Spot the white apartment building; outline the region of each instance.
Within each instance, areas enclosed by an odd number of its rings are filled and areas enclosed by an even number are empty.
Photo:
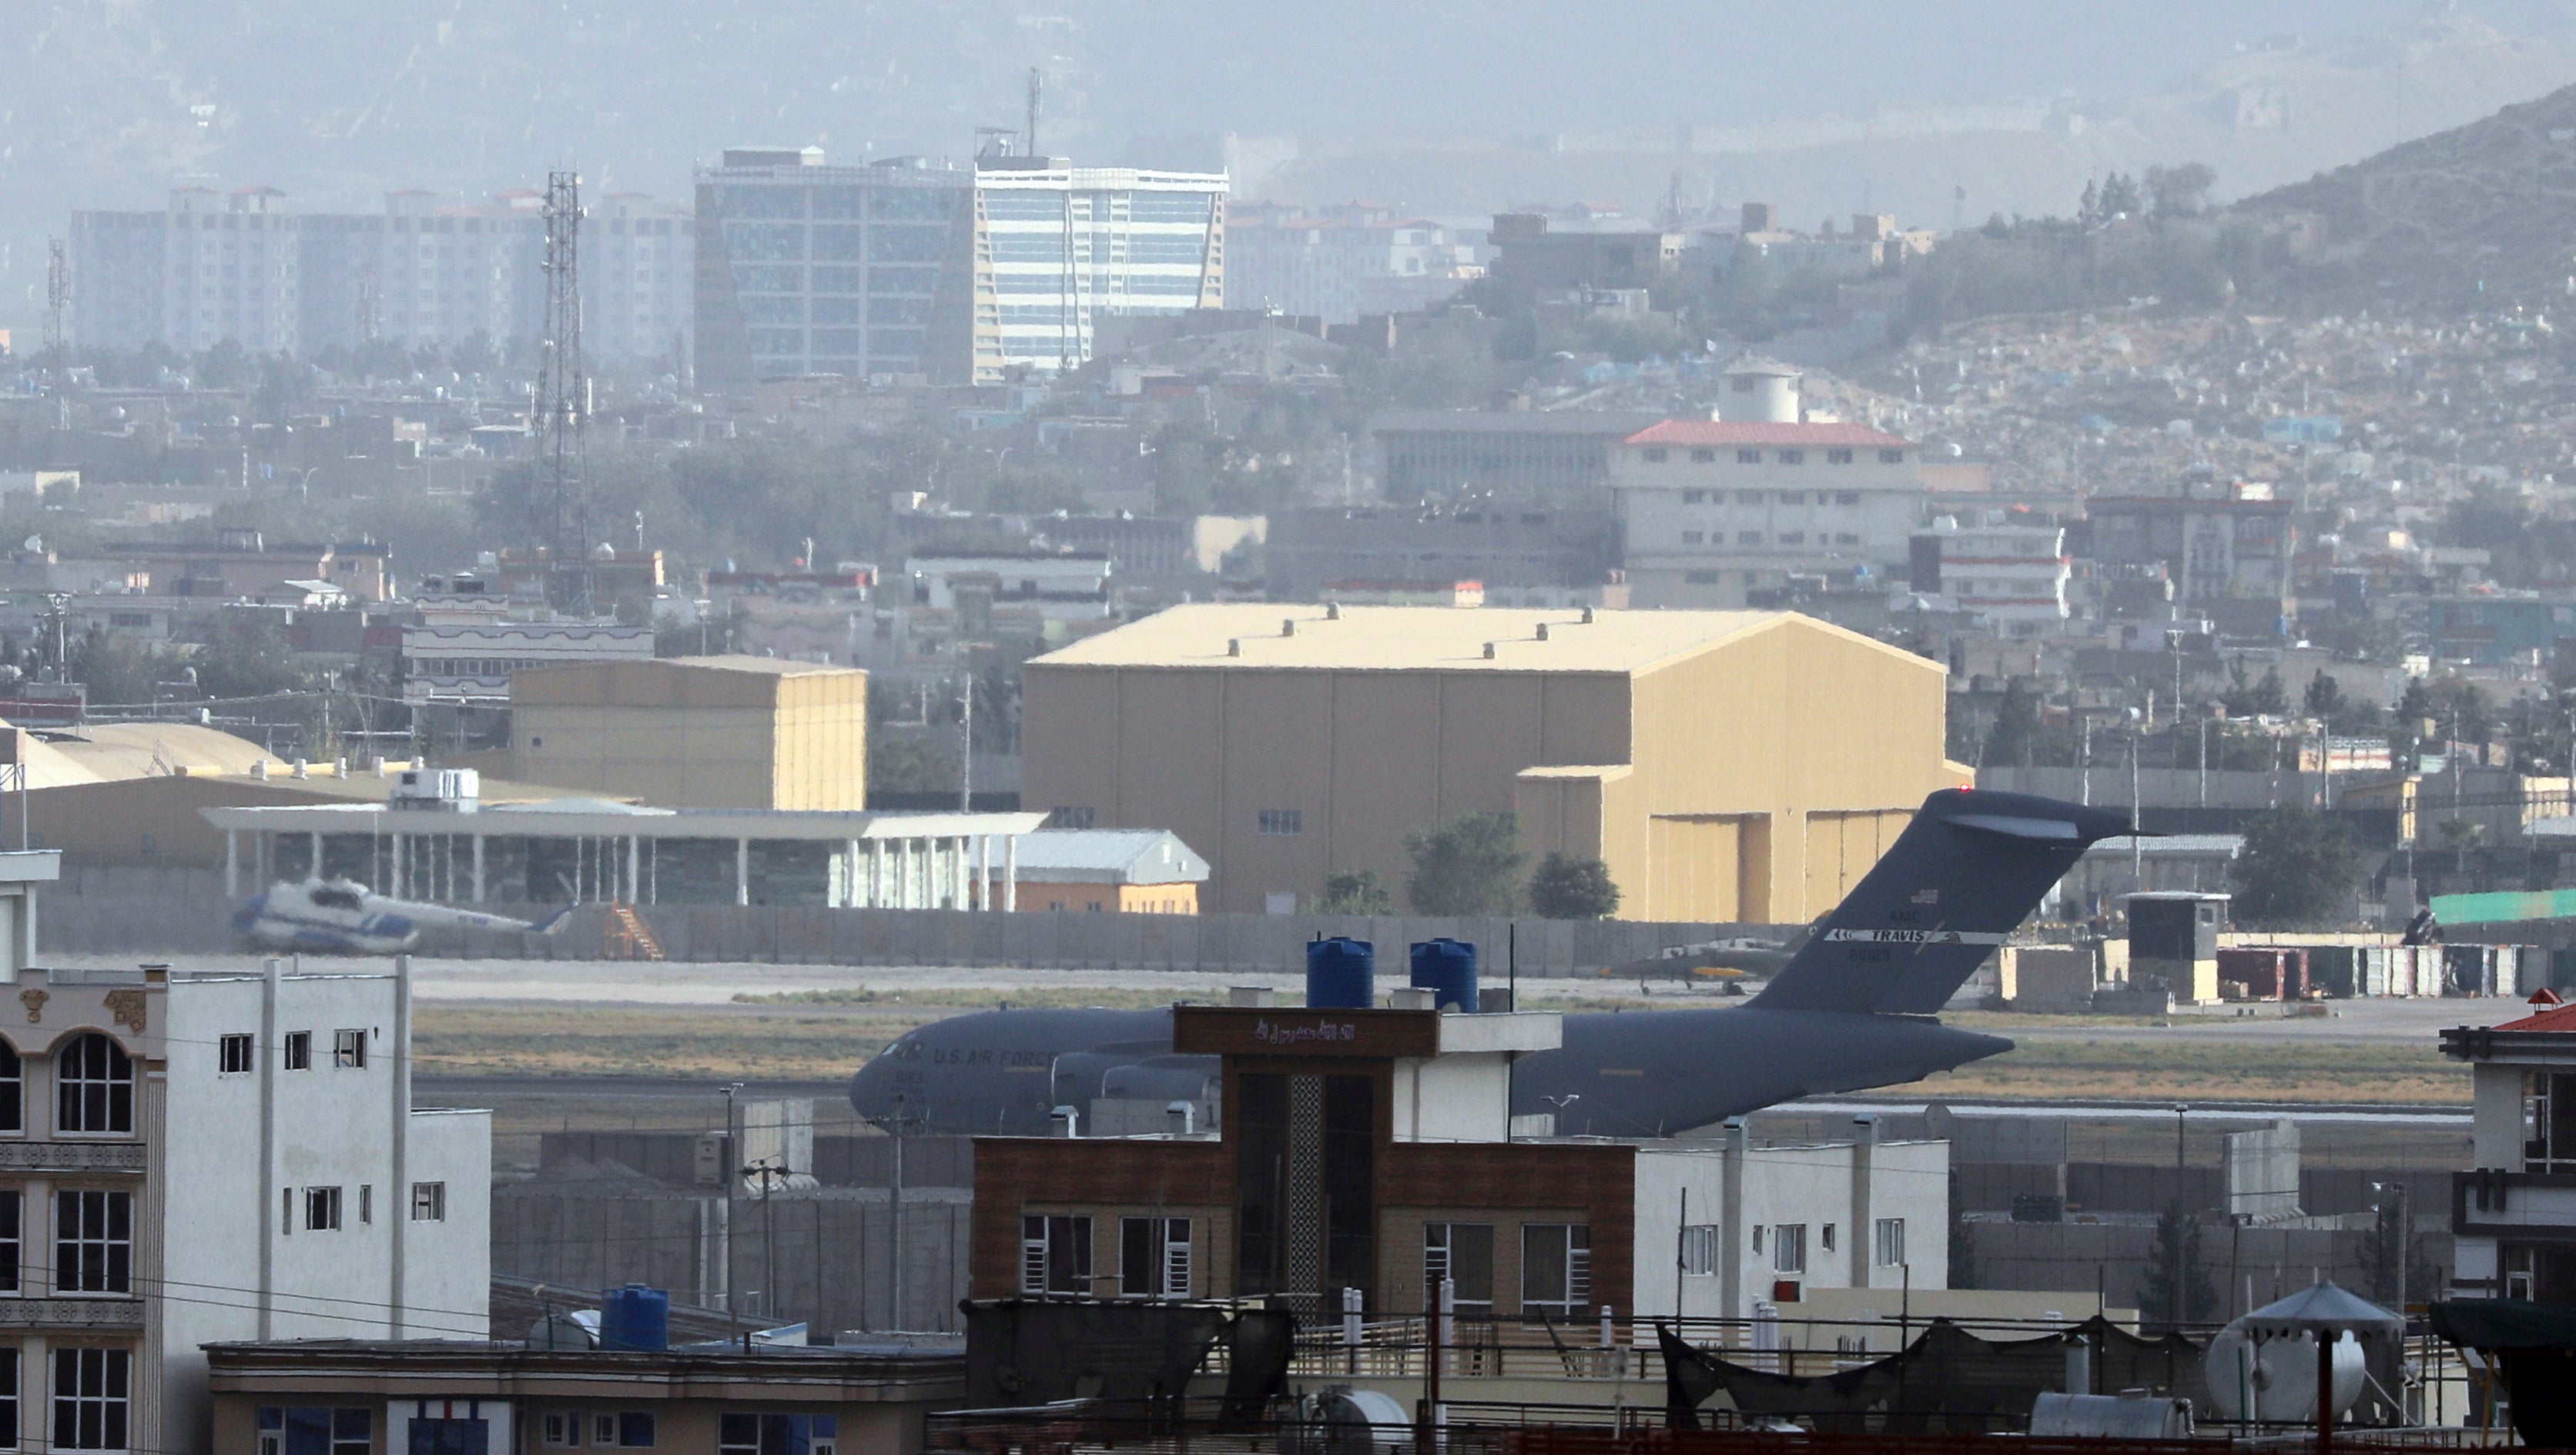
[[[1427,219],[1404,217],[1359,204],[1311,210],[1238,204],[1229,208],[1226,231],[1226,292],[1234,308],[1273,310],[1283,315],[1319,317],[1326,325],[1353,324],[1360,316],[1418,310],[1449,297],[1480,274],[1472,247],[1457,243],[1447,228]]]
[[[1622,527],[1626,567],[1636,607],[1741,608],[1749,592],[1782,586],[1792,574],[1888,570],[1905,564],[1925,506],[1920,451],[1915,442],[1864,425],[1806,419],[1798,403],[1797,370],[1750,360],[1727,370],[1719,419],[1670,419],[1628,436],[1613,454],[1609,482]]]
[[[489,1113],[414,1109],[410,1093],[408,966],[292,974],[272,960],[262,973],[190,975],[151,965],[129,972],[15,970],[16,1009],[0,1039],[0,1436],[12,1450],[197,1453],[211,1442],[205,1342],[273,1338],[488,1338]],[[17,959],[31,943],[21,917]]]
[[[1226,298],[1226,175],[1074,166],[1068,159],[1028,156],[979,157],[974,175],[972,377],[975,383],[1000,382],[1012,367],[1050,373],[1078,367],[1091,358],[1095,320],[1103,315],[1170,314],[1223,306]]]
[[[1908,1288],[1919,1291],[1947,1288],[1950,1145],[1945,1141],[1881,1141],[1874,1120],[1863,1117],[1851,1142],[1757,1145],[1741,1120],[1728,1122],[1714,1151],[1707,1142],[1639,1143],[1636,1158],[1636,1256],[1633,1289],[1637,1314],[1739,1319],[1755,1316],[1757,1303],[1797,1304],[1826,1289]]]
[[[2461,1026],[2441,1033],[2441,1048],[2446,1057],[2471,1064],[2473,1082],[2472,1169],[2453,1176],[2450,1224],[2457,1245],[2452,1287],[2456,1297],[2494,1297],[2576,1305],[2576,1168],[2576,1006],[2552,1005],[2491,1027]]]
[[[304,355],[376,342],[450,350],[478,337],[497,351],[541,333],[544,296],[542,194],[507,191],[478,204],[452,205],[422,190],[388,193],[381,214],[293,213],[276,189],[248,188],[227,194],[191,187],[174,190],[165,211],[81,211],[70,220],[71,336],[78,345],[131,349],[154,343],[192,354],[229,338],[248,352]],[[652,362],[673,358],[674,341],[693,327],[694,229],[686,215],[622,192],[589,209],[582,231],[582,274],[587,354],[600,362]]]
[[[2052,635],[2062,630],[2068,618],[2072,562],[2065,549],[2063,529],[2051,523],[2011,520],[2003,511],[1992,511],[1973,523],[1943,515],[1911,538],[1909,588],[1941,609],[1970,613],[2004,637],[2022,638]]]
[[[406,702],[507,701],[510,673],[520,669],[606,661],[650,660],[655,654],[655,631],[650,626],[570,621],[464,621],[451,611],[442,623],[404,627],[402,647],[403,696]]]

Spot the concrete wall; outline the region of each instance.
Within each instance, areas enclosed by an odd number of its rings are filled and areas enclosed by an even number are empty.
[[[958,1302],[968,1294],[971,1197],[964,1188],[906,1188],[902,1208],[902,1302],[898,1315],[892,1278],[893,1219],[886,1189],[830,1187],[780,1195],[766,1207],[759,1198],[652,1188],[638,1180],[562,1179],[504,1186],[493,1197],[492,1264],[494,1271],[587,1290],[639,1282],[668,1290],[675,1300],[723,1309],[729,1298],[754,1326],[804,1321],[817,1330],[959,1330]]]
[[[1444,935],[1482,948],[1485,983],[1497,987],[1507,978],[1506,947],[1516,934],[1520,972],[1535,977],[1563,976],[1646,958],[1665,947],[1734,935],[1784,932],[1760,925],[1387,916],[1383,917],[1049,913],[990,914],[961,911],[662,905],[639,910],[673,960],[905,965],[1014,965],[1032,968],[1303,970],[1305,944],[1319,933],[1368,939],[1379,945],[1385,974],[1402,974],[1404,946]],[[38,954],[129,954],[140,957],[242,951],[218,872],[65,868],[61,884],[45,886],[38,898]],[[585,907],[548,936],[479,932],[427,938],[419,953],[502,959],[606,959],[605,913]]]

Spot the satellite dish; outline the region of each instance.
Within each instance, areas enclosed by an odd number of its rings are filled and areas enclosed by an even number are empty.
[[[33,552],[43,550],[43,542],[40,533],[28,536],[23,543],[22,549]]]
[[[1945,1103],[1934,1101],[1926,1106],[1923,1114],[1927,1130],[1932,1138],[1945,1141],[1953,1138],[1956,1119],[1954,1113]]]

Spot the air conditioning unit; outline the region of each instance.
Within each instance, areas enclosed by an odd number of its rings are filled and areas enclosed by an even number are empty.
[[[453,812],[475,812],[479,806],[479,771],[471,769],[407,769],[399,773],[389,796],[390,807],[400,810],[429,810]]]

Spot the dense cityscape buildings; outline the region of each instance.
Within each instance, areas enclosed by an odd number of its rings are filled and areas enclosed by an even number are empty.
[[[684,207],[562,171],[480,199],[400,189],[355,212],[188,171],[160,210],[72,212],[40,337],[0,351],[1,840],[0,1448],[162,1455],[504,1455],[583,1448],[842,1455],[1221,1439],[1251,1452],[1453,1447],[1604,1455],[1936,1433],[1963,1454],[2133,1432],[2261,1451],[2358,1423],[2388,1451],[2560,1442],[2549,1379],[2576,1348],[2576,1081],[2576,372],[2558,338],[2569,285],[2541,225],[2464,212],[2462,177],[2539,187],[2576,126],[2576,89],[2281,192],[2219,203],[2204,165],[2101,172],[2055,215],[1994,215],[1953,180],[1946,227],[1880,210],[1939,169],[1801,213],[1655,165],[1651,187],[1563,163],[1542,195],[1456,172],[1442,209],[1322,185],[1243,136],[1038,139],[1054,68],[1035,68],[1022,129],[980,128],[954,159],[778,121],[779,144],[697,152]],[[2270,127],[2279,107],[2233,92],[2223,125]],[[2034,115],[2035,139],[2081,130],[2073,102]]]

